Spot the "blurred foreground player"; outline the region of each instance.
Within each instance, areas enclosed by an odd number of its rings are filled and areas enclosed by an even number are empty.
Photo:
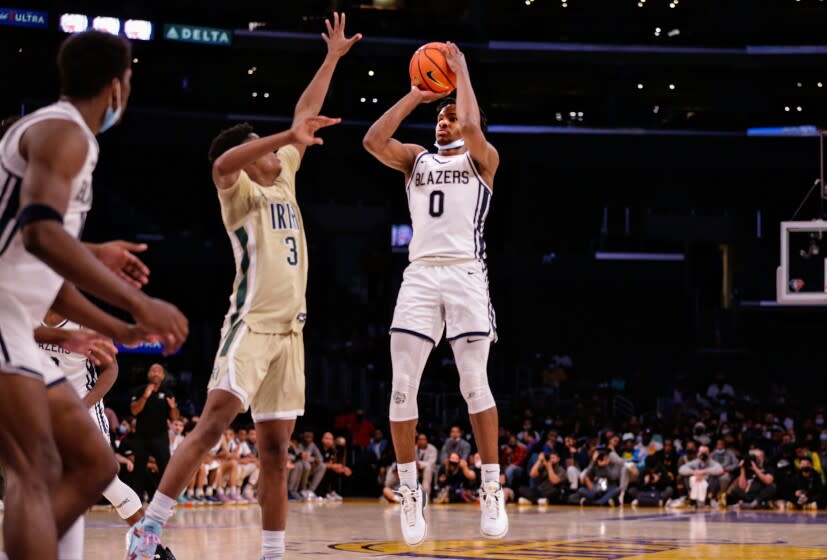
[[[162,339],[172,352],[180,346],[188,334],[187,319],[172,305],[149,297],[121,279],[77,239],[92,202],[91,178],[98,159],[97,135],[119,122],[130,93],[131,55],[127,41],[104,33],[88,32],[66,38],[57,57],[61,81],[61,100],[14,122],[0,140],[0,372],[0,458],[8,476],[3,542],[10,559],[57,558],[71,560],[82,557],[82,522],[74,523],[96,501],[118,471],[111,449],[96,434],[98,430],[76,393],[69,387],[59,369],[38,349],[33,332],[51,307],[64,316],[123,344]],[[138,326],[127,324],[103,312],[82,295],[75,285],[130,313]],[[62,537],[59,554],[56,539],[74,525],[75,529]]]

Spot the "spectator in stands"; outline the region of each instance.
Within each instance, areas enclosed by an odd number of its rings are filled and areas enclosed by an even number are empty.
[[[819,502],[823,496],[824,486],[821,479],[817,474],[811,461],[807,456],[798,460],[798,467],[796,473],[790,482],[786,497],[788,508],[805,509],[817,509]]]
[[[298,450],[297,436],[292,434],[289,441],[287,454],[288,458],[287,466],[288,470],[288,500],[297,500],[303,498],[299,491],[306,487],[310,471],[310,466],[308,462],[303,461]]]
[[[711,458],[708,446],[703,445],[698,448],[697,458],[682,465],[679,470],[679,475],[686,478],[688,482],[688,491],[690,502],[697,507],[704,507],[707,500],[711,500],[713,507],[719,506],[717,499],[720,488],[719,478],[724,472],[721,464]]]
[[[525,418],[523,422],[523,426],[522,430],[517,435],[518,440],[525,444],[525,445],[529,446],[531,442],[535,442],[540,440],[540,434],[535,430],[533,426],[533,422],[531,418]]]
[[[257,446],[257,436],[255,428],[252,427],[247,429],[239,429],[237,434],[238,444],[238,483],[240,488],[244,488],[241,494],[242,501],[256,502],[257,484],[260,474],[260,465],[259,452]]]
[[[175,420],[170,421],[169,424],[170,425],[168,434],[169,440],[169,453],[171,457],[180,444],[183,440],[184,423],[180,418]]]
[[[527,448],[524,444],[518,441],[517,437],[512,435],[509,439],[508,443],[501,447],[501,455],[500,460],[507,481],[507,485],[513,489],[517,480],[522,476],[528,456]]]
[[[737,478],[740,472],[739,461],[733,450],[727,448],[725,439],[720,437],[716,440],[715,449],[712,453],[712,459],[721,465],[723,472],[719,478],[719,491],[725,494],[733,480]]]
[[[421,433],[417,435],[416,446],[416,458],[417,468],[421,477],[422,490],[426,495],[430,497],[437,468],[438,452],[435,446],[429,442],[426,434]]]
[[[439,458],[440,465],[447,465],[451,453],[457,453],[462,460],[467,460],[471,452],[471,448],[470,443],[463,438],[463,430],[457,425],[453,425],[450,430],[450,437],[444,443],[440,451]]]
[[[304,463],[309,475],[306,486],[301,489],[300,493],[305,500],[315,500],[320,499],[316,492],[325,474],[326,467],[319,449],[314,442],[314,436],[313,432],[308,430],[304,432],[302,439],[297,448],[300,459]]]
[[[325,468],[324,475],[319,487],[320,491],[328,500],[335,501],[342,501],[342,497],[337,490],[341,488],[342,479],[352,475],[351,469],[345,464],[343,455],[337,447],[332,432],[325,432],[322,437],[320,450]]]

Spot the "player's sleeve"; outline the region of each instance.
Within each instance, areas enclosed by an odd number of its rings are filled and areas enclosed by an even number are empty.
[[[301,161],[301,157],[298,150],[294,145],[290,144],[282,147],[276,152],[282,166],[281,177],[287,184],[294,197],[296,192],[295,179],[296,174],[300,167]]]
[[[252,206],[255,195],[255,191],[252,182],[246,172],[241,170],[235,183],[230,187],[226,189],[217,189],[219,199],[221,206],[222,218],[225,224],[231,228],[243,222]]]

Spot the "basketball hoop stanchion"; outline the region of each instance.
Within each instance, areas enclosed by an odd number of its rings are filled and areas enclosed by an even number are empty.
[[[820,241],[827,230],[827,224],[825,212],[825,200],[827,200],[827,187],[824,174],[825,162],[825,135],[827,131],[818,128],[819,144],[819,175],[796,210],[791,220],[780,223],[781,244],[780,266],[776,270],[776,303],[784,305],[796,305],[827,306],[827,258],[824,258],[824,270],[825,274],[824,283],[820,291],[799,292],[799,287],[794,286],[789,276],[790,264],[790,236],[791,232],[809,233],[814,243],[816,238]],[[817,186],[820,186],[819,208],[817,218],[812,220],[797,220],[798,215]],[[819,256],[817,251],[810,256]]]

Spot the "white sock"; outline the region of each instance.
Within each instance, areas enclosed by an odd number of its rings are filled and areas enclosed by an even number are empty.
[[[417,485],[417,468],[415,460],[414,462],[404,463],[400,463],[397,465],[400,482],[401,485],[405,485],[412,489],[416,489]]]
[[[173,511],[173,507],[176,503],[176,500],[165,495],[158,491],[156,491],[154,496],[145,513],[145,517],[164,525],[172,515]]]
[[[115,477],[108,487],[103,491],[103,495],[115,508],[122,519],[127,519],[136,513],[141,509],[142,505],[137,493],[117,477]]]
[[[84,517],[82,514],[76,521],[58,541],[58,560],[83,560],[84,530]]]
[[[489,482],[493,482],[500,483],[500,464],[483,464],[481,468],[482,476],[482,484]]]
[[[262,530],[262,560],[282,560],[285,549],[285,531],[272,531]]]

